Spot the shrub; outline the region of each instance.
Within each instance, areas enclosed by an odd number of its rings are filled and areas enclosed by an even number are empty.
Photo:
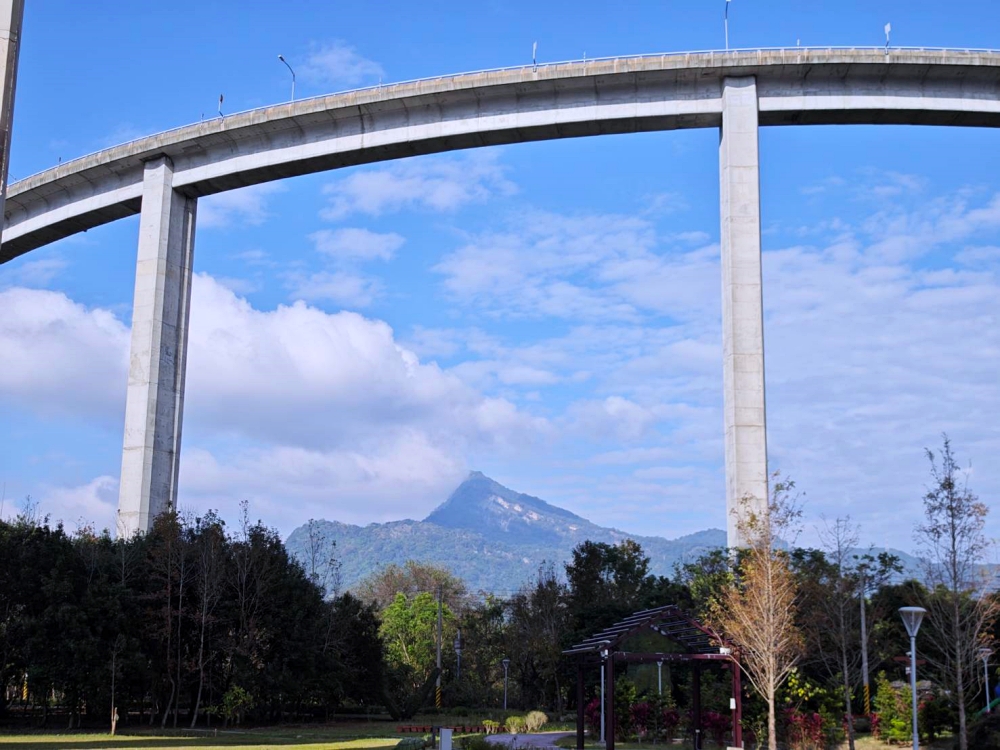
[[[224,718],[227,727],[230,722],[241,724],[245,713],[253,708],[254,702],[250,693],[239,685],[232,685],[223,696],[221,706],[214,710]]]
[[[732,721],[728,714],[724,714],[714,711],[705,711],[702,715],[702,724],[703,728],[712,738],[715,743],[722,746],[727,735],[731,730]]]
[[[505,725],[508,733],[516,735],[523,732],[525,728],[525,718],[520,716],[511,716],[506,719]]]
[[[493,745],[487,741],[485,735],[478,734],[476,735],[470,735],[460,739],[459,744],[463,750],[495,750]]]
[[[600,731],[601,704],[600,699],[595,697],[585,707],[584,713],[585,715],[585,723],[590,730],[592,736],[597,737]]]
[[[815,712],[803,712],[793,709],[786,710],[787,734],[789,747],[793,750],[823,750],[825,743],[823,728],[823,720],[820,714]]]
[[[408,737],[400,740],[395,747],[398,750],[422,750],[426,745],[426,741],[421,737]],[[481,750],[489,750],[487,748]]]
[[[649,732],[653,714],[651,704],[645,700],[632,705],[630,711],[631,724],[639,739],[643,740]]]
[[[482,723],[487,735],[491,734],[495,734],[499,733],[501,726],[500,722],[492,720],[486,719]]]
[[[900,742],[907,742],[911,737],[911,718],[910,713],[911,695],[909,687],[895,688],[887,679],[883,671],[876,678],[877,687],[874,703],[877,720],[873,722],[873,733],[877,732],[876,738],[882,741],[891,743]]]
[[[679,711],[676,707],[667,707],[662,710],[660,718],[663,735],[665,739],[669,740],[673,739],[681,722],[681,715]]]
[[[1000,712],[994,712],[980,717],[970,724],[968,731],[968,743],[970,748],[995,748],[1000,747]]]
[[[540,711],[530,711],[524,718],[525,722],[525,731],[530,733],[539,731],[548,721],[547,715]]]

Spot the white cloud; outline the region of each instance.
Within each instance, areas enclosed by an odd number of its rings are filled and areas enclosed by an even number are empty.
[[[396,233],[378,233],[362,228],[342,228],[334,230],[320,230],[309,235],[309,239],[313,241],[317,250],[337,262],[382,260],[389,261],[405,242],[405,238]]]
[[[397,515],[403,507],[427,511],[467,471],[463,457],[473,450],[516,456],[551,431],[546,421],[525,413],[505,399],[483,395],[449,371],[423,362],[397,343],[389,325],[351,313],[329,314],[301,303],[261,311],[209,276],[196,274],[193,288],[186,399],[182,499],[196,508],[232,506],[241,496],[268,499],[276,513],[270,517],[283,528],[317,514],[360,520]],[[128,331],[112,313],[76,305],[63,294],[17,288],[0,292],[0,305],[9,312],[0,323],[0,396],[29,411],[92,418],[119,412],[124,400]],[[102,476],[80,488],[46,488],[37,494],[54,517],[73,519],[83,515],[103,526],[114,503],[113,479]],[[347,496],[356,512],[337,515],[340,509],[322,504]],[[287,511],[299,504],[314,511]]]
[[[62,521],[70,526],[84,527],[92,524],[97,531],[105,529],[116,531],[119,479],[111,476],[100,476],[80,486],[58,487],[42,487],[38,499],[38,511],[43,515],[51,514],[53,522]]]
[[[645,313],[676,315],[690,319],[710,306],[718,310],[718,246],[709,246],[698,250],[664,251],[650,220],[622,215],[585,215],[569,216],[531,211],[509,218],[505,231],[484,232],[442,259],[433,269],[444,277],[444,286],[454,299],[499,315],[534,317],[553,317],[591,321],[639,321]],[[682,240],[686,246],[693,237],[686,235]]]
[[[48,257],[44,258],[27,260],[22,259],[14,262],[11,269],[5,271],[2,283],[7,286],[47,287],[68,265],[67,261],[60,257]]]
[[[332,302],[344,308],[361,309],[368,307],[383,294],[384,290],[380,281],[360,274],[343,271],[330,272],[325,271],[307,275],[290,275],[289,282],[293,299],[318,302],[323,301]]]
[[[570,421],[569,429],[574,433],[583,433],[593,438],[604,440],[611,435],[617,440],[632,442],[645,437],[651,428],[658,420],[655,408],[646,407],[628,399],[618,396],[610,396],[602,400],[590,400],[577,402],[571,405],[568,414]]]
[[[185,451],[181,472],[181,508],[217,507],[226,515],[235,516],[239,500],[246,499],[252,503],[254,513],[270,519],[280,519],[280,524],[286,531],[310,518],[326,518],[361,524],[411,517],[422,518],[463,479],[468,470],[460,455],[435,444],[422,432],[415,430],[393,434],[382,443],[341,449],[317,450],[286,446],[245,449],[221,458],[198,447]]]
[[[314,45],[304,63],[296,66],[301,80],[307,84],[328,89],[355,87],[376,82],[386,73],[380,64],[359,54],[354,47],[341,40],[336,40],[320,45]]]
[[[506,177],[496,151],[480,151],[458,156],[419,157],[395,162],[390,166],[355,171],[325,186],[323,192],[328,197],[328,205],[320,214],[325,220],[336,221],[357,213],[375,216],[406,209],[421,209],[437,211],[452,211],[471,203],[482,203],[494,194],[509,195],[517,189]]]
[[[20,288],[0,291],[0,351],[0,397],[46,415],[68,415],[105,420],[111,415],[120,415],[124,406],[129,330],[111,312],[101,309],[89,309],[72,301],[64,293]]]
[[[485,398],[448,371],[419,361],[415,354],[397,345],[389,325],[348,312],[329,314],[300,302],[267,312],[257,310],[209,277],[198,275],[194,284],[187,403],[193,420],[224,432],[233,430],[251,438],[311,448],[348,445],[391,429],[422,429],[440,440],[511,446],[545,428],[543,423],[519,412],[501,399]]]
[[[267,205],[269,196],[285,191],[285,187],[278,183],[264,183],[208,196],[199,200],[197,222],[199,228],[225,228],[238,224],[245,226],[260,226],[269,216]]]

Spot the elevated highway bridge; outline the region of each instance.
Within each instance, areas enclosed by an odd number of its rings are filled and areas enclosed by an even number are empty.
[[[895,124],[1000,127],[1000,52],[973,49],[793,48],[649,55],[517,67],[385,85],[265,107],[166,131],[70,161],[10,185],[6,201],[0,264],[67,236],[131,215],[141,214],[119,509],[120,532],[147,531],[155,515],[176,502],[192,266],[198,197],[303,174],[430,153],[546,139],[689,128],[719,128],[725,448],[730,545],[740,543],[732,512],[745,497],[762,504],[767,496],[758,132],[761,126],[828,124]]]

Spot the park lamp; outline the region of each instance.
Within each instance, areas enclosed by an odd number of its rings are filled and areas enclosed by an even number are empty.
[[[984,667],[984,676],[986,703],[985,713],[989,714],[991,711],[991,701],[989,679],[989,659],[992,654],[992,648],[988,646],[983,646],[976,650],[978,655],[983,661]]]
[[[910,639],[915,639],[927,610],[921,607],[909,606],[899,608],[899,612]]]
[[[916,675],[916,637],[926,611],[923,607],[908,606],[899,608],[899,612],[910,639],[910,681],[912,705],[912,744],[913,750],[918,750],[919,746],[918,729],[918,709]]]

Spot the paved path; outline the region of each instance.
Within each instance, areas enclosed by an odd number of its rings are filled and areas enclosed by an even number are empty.
[[[560,738],[573,736],[574,732],[549,732],[545,733],[519,734],[515,736],[510,734],[487,735],[487,741],[494,744],[501,744],[508,747],[519,748],[536,748],[543,749],[556,748],[555,742]]]

